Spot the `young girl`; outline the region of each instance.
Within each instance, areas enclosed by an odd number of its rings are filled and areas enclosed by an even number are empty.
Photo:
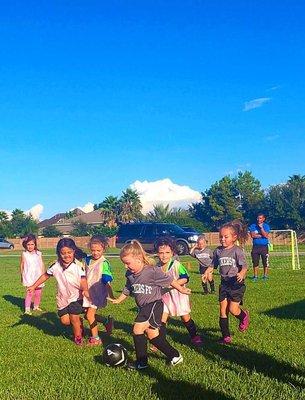
[[[210,293],[215,293],[215,286],[213,278],[213,272],[209,273],[206,280],[204,279],[204,275],[207,269],[207,267],[211,266],[212,261],[213,257],[213,251],[207,247],[207,242],[204,235],[200,235],[197,240],[196,245],[190,250],[190,255],[198,260],[199,264],[199,273],[201,274],[203,293],[205,295],[209,294],[208,282],[210,286]]]
[[[83,313],[82,302],[83,295],[89,299],[89,295],[85,273],[80,264],[76,262],[75,256],[79,251],[74,241],[69,238],[64,238],[59,240],[56,249],[58,260],[47,269],[46,273],[42,274],[34,284],[28,287],[28,292],[31,293],[38,287],[52,276],[54,276],[57,281],[57,302],[58,314],[63,325],[72,325],[74,336],[74,343],[79,346],[83,344],[83,332],[82,321],[79,315]]]
[[[186,294],[190,294],[190,290],[183,287],[169,275],[165,274],[160,268],[152,265],[152,261],[148,258],[141,245],[138,241],[134,240],[130,243],[125,245],[122,249],[120,255],[122,261],[127,269],[126,278],[126,284],[121,295],[116,300],[111,300],[114,304],[118,304],[125,300],[129,295],[133,295],[138,307],[138,313],[133,328],[133,336],[136,354],[136,363],[128,365],[130,368],[140,370],[148,367],[147,348],[147,338],[158,349],[165,354],[170,365],[175,366],[183,361],[183,356],[166,341],[165,330],[160,331],[162,312],[163,314],[163,306],[161,288],[171,286]]]
[[[22,240],[22,245],[26,251],[22,251],[20,266],[21,279],[23,286],[27,287],[32,285],[44,272],[44,266],[42,258],[42,254],[37,248],[37,241],[35,235],[29,234]],[[36,288],[34,292],[27,292],[25,299],[25,314],[31,314],[31,306],[33,294],[34,294],[34,304],[33,311],[42,311],[40,307],[41,298],[42,294],[42,289],[45,284],[42,284]]]
[[[190,315],[191,308],[190,305],[189,296],[175,289],[173,289],[163,294],[162,299],[164,304],[164,308],[162,318],[162,324],[165,326],[169,317],[179,316],[190,335],[191,339],[191,343],[198,346],[202,345],[202,338],[198,335],[196,326]],[[175,243],[173,239],[169,237],[163,237],[158,240],[156,244],[156,248],[159,259],[159,266],[163,272],[170,276],[174,280],[176,280],[183,287],[189,280],[189,275],[187,270],[178,260],[174,258],[176,252],[175,249]],[[154,347],[150,348],[154,351]]]
[[[90,238],[89,247],[91,251],[91,256],[85,258],[86,264],[86,274],[91,302],[86,298],[84,298],[83,307],[87,308],[86,314],[86,318],[90,324],[91,336],[88,342],[88,346],[96,346],[102,344],[102,342],[99,336],[97,323],[100,316],[96,316],[97,309],[105,307],[107,302],[107,296],[113,298],[113,294],[111,286],[111,283],[113,279],[109,262],[103,255],[108,245],[107,237],[97,235]],[[111,316],[108,316],[108,321],[105,325],[107,333],[111,334],[113,326],[113,320]]]
[[[223,225],[220,229],[219,235],[221,244],[214,252],[213,259],[213,264],[215,268],[219,267],[221,278],[221,282],[219,291],[220,313],[219,323],[222,335],[220,342],[222,344],[230,344],[232,340],[229,325],[228,315],[230,313],[239,320],[239,330],[242,332],[246,331],[249,325],[249,312],[240,308],[246,288],[244,281],[247,270],[245,255],[241,247],[237,246],[236,242],[243,244],[246,240],[248,235],[247,228],[239,220],[235,220]],[[204,275],[206,280],[213,267],[208,267]]]

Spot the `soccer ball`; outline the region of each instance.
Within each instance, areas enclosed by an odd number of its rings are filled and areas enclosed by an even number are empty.
[[[121,367],[126,365],[127,363],[127,351],[121,344],[115,343],[110,343],[104,350],[102,356],[103,361],[107,366],[114,367]]]

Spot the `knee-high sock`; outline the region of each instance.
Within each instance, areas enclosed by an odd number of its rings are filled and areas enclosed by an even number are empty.
[[[134,333],[133,337],[135,348],[136,353],[136,357],[137,361],[142,363],[146,363],[148,362],[147,351],[147,339],[145,335],[146,334],[135,335]]]
[[[187,329],[191,337],[192,338],[196,336],[197,336],[197,329],[195,324],[193,320],[191,318],[190,320],[186,322],[184,320],[183,323]]]
[[[33,293],[31,292],[26,292],[25,303],[25,309],[30,309],[32,300]]]
[[[41,300],[42,292],[42,288],[37,288],[36,290],[35,288],[34,295],[34,308],[35,308],[39,307]]]
[[[220,317],[219,320],[219,324],[221,331],[223,337],[230,336],[229,325],[229,321],[227,317],[224,318]]]
[[[159,350],[164,354],[165,354],[168,359],[171,360],[175,357],[177,357],[179,356],[179,352],[169,344],[165,337],[165,336],[159,334],[158,336],[153,339],[150,340],[151,343]]]

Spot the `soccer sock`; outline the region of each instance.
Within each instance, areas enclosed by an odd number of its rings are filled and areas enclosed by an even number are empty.
[[[206,282],[202,282],[202,286],[203,290],[204,293],[208,293],[208,286]]]
[[[171,360],[175,357],[177,357],[179,356],[179,352],[169,344],[165,337],[159,334],[158,336],[150,340],[150,341],[152,344],[153,345],[164,354],[165,354],[168,359]]]
[[[38,307],[39,307],[41,300],[42,292],[42,288],[37,288],[36,290],[35,288],[34,295],[34,309]]]
[[[209,282],[210,286],[211,292],[215,292],[215,285],[214,280],[213,280]]]
[[[162,324],[159,329],[159,335],[163,336],[165,339],[166,335],[166,323],[161,322],[163,323]]]
[[[223,338],[224,337],[230,336],[229,325],[229,321],[227,317],[224,318],[220,317],[219,320],[219,324]]]
[[[235,315],[236,318],[242,322],[245,317],[246,317],[246,314],[242,309],[239,315]]]
[[[190,320],[186,322],[184,320],[183,323],[184,325],[188,331],[191,337],[192,338],[196,336],[197,336],[197,329],[195,324],[193,320],[191,318]]]
[[[146,334],[135,335],[134,333],[133,338],[135,347],[136,355],[137,362],[139,362],[143,364],[147,364],[148,363],[147,348],[147,339],[145,335]]]

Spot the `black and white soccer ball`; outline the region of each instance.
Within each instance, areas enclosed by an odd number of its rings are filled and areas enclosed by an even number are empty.
[[[126,366],[128,356],[127,351],[121,344],[117,343],[110,343],[104,350],[102,355],[103,363],[111,367],[122,367]]]

